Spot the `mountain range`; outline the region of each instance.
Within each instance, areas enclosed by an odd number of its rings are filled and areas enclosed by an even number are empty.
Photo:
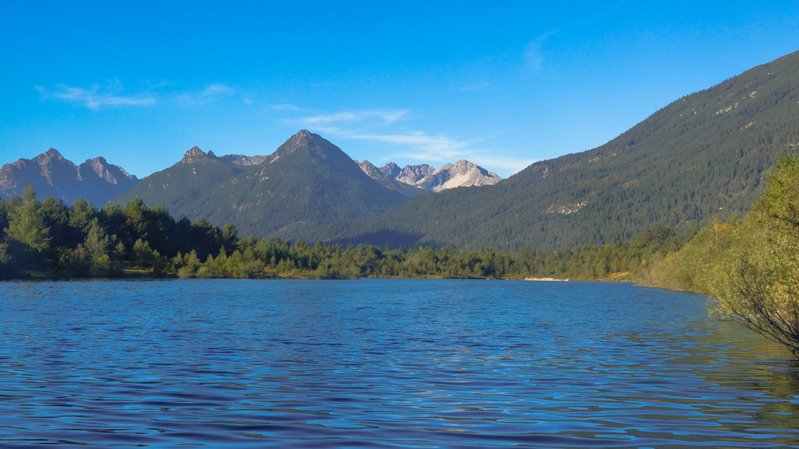
[[[395,162],[390,162],[378,169],[368,161],[359,164],[364,173],[377,180],[387,177],[404,184],[435,192],[460,187],[470,187],[496,184],[502,179],[496,174],[465,160],[460,160],[454,163],[446,164],[437,169],[427,164],[407,165],[402,169]]]
[[[214,223],[222,224],[228,222],[235,224],[243,235],[292,237],[299,234],[310,234],[321,226],[378,215],[423,192],[388,179],[387,186],[366,175],[355,162],[340,149],[317,134],[302,130],[291,137],[272,154],[255,163],[251,160],[244,163],[227,156],[219,157],[195,147],[188,151],[178,163],[143,179],[137,186],[115,198],[114,202],[123,203],[138,197],[148,204],[164,204],[175,216],[185,216],[192,219],[205,218]]]
[[[71,202],[80,197],[100,206],[109,202],[124,203],[137,197],[152,205],[164,205],[175,217],[204,218],[218,224],[233,222],[244,233],[260,237],[275,235],[289,237],[331,224],[378,215],[411,198],[454,186],[477,185],[494,181],[480,177],[485,173],[499,180],[495,175],[467,161],[448,164],[436,171],[425,164],[431,176],[416,183],[390,177],[367,161],[358,164],[337,147],[317,134],[302,130],[290,138],[272,154],[267,156],[225,155],[219,156],[196,147],[189,149],[178,163],[140,180],[102,158],[94,158],[77,167],[53,149],[30,160],[23,159],[3,167],[0,185],[3,197],[18,194],[28,185],[32,185],[40,197],[53,196]]]
[[[538,162],[505,180],[464,160],[437,169],[425,164],[400,167],[392,162],[379,168],[367,161],[356,163],[334,144],[309,131],[301,130],[268,156],[225,155],[221,157],[194,147],[177,164],[139,180],[99,157],[76,167],[53,149],[31,161],[23,159],[3,167],[0,177],[0,194],[7,196],[32,183],[40,195],[72,200],[79,194],[100,205],[109,200],[120,204],[137,197],[152,205],[164,204],[175,217],[205,218],[215,224],[234,223],[242,235],[396,246],[423,245],[453,245],[464,248],[555,249],[617,241],[660,226],[690,229],[711,218],[747,211],[757,196],[772,164],[784,154],[799,152],[799,53],[794,53],[754,68],[713,87],[678,99],[606,144],[587,151]]]
[[[4,165],[0,169],[0,198],[19,194],[26,186],[31,185],[40,197],[56,197],[69,203],[81,197],[92,203],[100,205],[104,204],[113,197],[131,188],[138,182],[137,178],[118,166],[109,163],[102,156],[90,159],[79,165],[67,160],[56,149],[52,148],[32,159],[20,159],[15,162]]]

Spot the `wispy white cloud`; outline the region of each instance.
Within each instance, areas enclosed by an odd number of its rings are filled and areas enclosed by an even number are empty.
[[[228,97],[236,94],[236,89],[228,85],[221,83],[212,83],[196,91],[183,93],[176,95],[176,99],[179,103],[186,104],[192,104],[203,103],[224,97]]]
[[[541,35],[532,41],[525,47],[524,54],[524,59],[526,67],[529,71],[534,73],[541,70],[545,61],[545,55],[542,47],[552,33],[548,32]]]
[[[295,120],[296,122],[307,125],[329,125],[347,123],[358,123],[368,121],[376,121],[384,125],[394,123],[407,115],[408,110],[392,110],[356,110],[340,111],[303,117]]]
[[[405,120],[411,113],[405,109],[368,109],[366,110],[346,110],[321,113],[295,118],[284,119],[288,123],[305,126],[317,132],[343,140],[369,141],[385,144],[384,161],[400,159],[437,164],[466,159],[491,170],[501,172],[505,175],[515,173],[534,161],[500,155],[504,152],[486,148],[485,144],[488,139],[457,139],[442,133],[431,133],[419,130],[404,129]],[[291,105],[291,108],[282,107],[278,110],[292,112],[305,111],[301,108]]]
[[[527,159],[499,156],[502,152],[481,147],[482,140],[469,140],[455,139],[442,134],[433,135],[420,131],[414,131],[402,133],[359,133],[337,128],[326,128],[319,130],[344,139],[361,140],[385,143],[395,146],[404,148],[389,155],[389,158],[405,158],[422,162],[437,163],[452,162],[462,159],[466,159],[481,166],[507,174],[513,174],[523,169],[535,161]]]
[[[475,152],[468,149],[472,143],[464,140],[456,140],[443,135],[432,135],[419,131],[413,131],[406,133],[389,133],[383,134],[369,133],[365,134],[355,133],[351,133],[345,137],[357,140],[368,140],[410,147],[416,151],[404,155],[409,157],[413,157],[425,160],[444,160],[463,155],[474,153]]]
[[[115,107],[142,107],[151,106],[161,103],[176,102],[183,105],[188,105],[204,103],[220,98],[232,96],[237,94],[237,90],[229,85],[221,83],[213,83],[193,91],[163,92],[164,88],[170,84],[162,83],[150,87],[142,92],[132,93],[123,88],[119,81],[103,84],[95,83],[88,87],[80,87],[58,84],[54,87],[35,86],[42,98],[59,100],[94,110]]]
[[[43,86],[37,86],[36,89],[43,98],[50,98],[60,100],[65,102],[77,104],[88,109],[97,110],[108,107],[123,107],[127,106],[134,107],[152,106],[158,102],[158,98],[151,94],[125,94],[118,82],[110,86],[106,87],[102,87],[98,84],[94,84],[87,88],[70,86],[59,84],[54,89],[49,89]]]
[[[497,152],[492,151],[490,155],[483,154],[474,156],[471,161],[478,165],[497,171],[504,172],[507,174],[515,174],[537,161],[523,158],[504,157],[493,155]]]
[[[211,97],[231,94],[236,91],[230,86],[223,84],[219,83],[215,83],[207,86],[201,91],[200,95],[204,97]]]

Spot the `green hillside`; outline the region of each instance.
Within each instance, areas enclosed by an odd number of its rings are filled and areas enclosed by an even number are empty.
[[[195,147],[186,152],[181,161],[166,169],[155,173],[143,179],[132,189],[114,198],[113,202],[120,204],[125,204],[136,198],[141,198],[147,205],[164,205],[175,217],[205,218],[214,222],[217,214],[208,202],[207,194],[215,187],[228,181],[241,172],[241,167],[226,163],[219,159],[208,155],[199,148]]]
[[[407,200],[408,196],[400,192],[388,189],[362,172],[356,163],[336,146],[317,135],[303,130],[290,138],[260,164],[249,166],[236,166],[196,149],[190,150],[180,163],[146,178],[134,189],[116,199],[120,204],[139,197],[149,205],[163,204],[174,216],[195,219],[204,218],[217,225],[229,222],[235,224],[243,235],[262,237],[267,236],[290,236],[310,233],[324,225],[378,215]]]
[[[677,100],[610,142],[592,150],[536,163],[514,176],[493,186],[454,190],[416,198],[378,218],[329,228],[327,237],[331,240],[385,244],[417,244],[452,245],[469,248],[561,248],[626,239],[655,226],[692,227],[712,216],[747,210],[760,192],[764,173],[782,154],[799,151],[799,53],[793,53],[770,63],[759,66],[714,87]]]

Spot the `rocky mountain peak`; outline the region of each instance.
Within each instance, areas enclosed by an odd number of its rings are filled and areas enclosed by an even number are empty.
[[[407,165],[402,168],[391,161],[378,170],[383,174],[405,184],[427,190],[439,191],[457,187],[465,187],[495,184],[501,180],[499,176],[467,160],[459,160],[453,163],[448,163],[436,169],[428,164]],[[367,174],[375,178],[362,164],[361,169]]]
[[[305,139],[310,139],[314,137],[319,137],[319,136],[313,133],[312,133],[306,129],[302,129],[295,133],[294,137]]]
[[[101,157],[95,157],[97,158],[90,159],[85,162],[81,165],[88,165],[93,171],[99,175],[101,175],[102,172],[107,170],[109,164],[107,162],[105,158]]]
[[[209,154],[207,154],[202,150],[196,146],[188,150],[184,155],[180,162],[186,164],[194,163],[200,161],[209,159]]]
[[[275,152],[272,157],[273,160],[284,155],[292,153],[301,148],[308,148],[311,141],[312,140],[310,131],[305,130],[300,130],[287,139]]]
[[[103,156],[89,159],[78,166],[64,156],[53,147],[31,159],[20,159],[13,163],[5,164],[0,169],[0,198],[18,194],[28,185],[32,185],[41,199],[50,196],[62,199],[69,203],[80,197],[96,205],[103,205],[113,196],[135,184],[139,180],[121,168],[108,162]]]
[[[284,145],[288,145],[294,148],[306,146],[315,141],[322,138],[318,135],[311,132],[305,129],[299,131],[293,135],[288,139]]]
[[[396,177],[397,180],[406,184],[414,185],[427,178],[432,175],[435,170],[433,167],[428,164],[418,164],[416,165],[406,165]]]
[[[78,177],[81,181],[85,180],[85,173],[82,173],[83,169],[87,168],[101,179],[111,184],[118,184],[119,182],[111,173],[107,161],[102,157],[95,157],[97,158],[90,159],[81,164],[78,169]]]
[[[379,169],[384,174],[390,177],[395,178],[402,170],[397,164],[393,162],[389,162]]]
[[[373,177],[382,171],[368,160],[365,160],[361,162],[356,162],[363,172],[370,176]]]
[[[477,166],[474,164],[469,161],[465,160],[459,160],[452,164],[451,163],[452,168],[459,169],[465,169],[467,170]]]
[[[43,153],[47,156],[54,159],[58,159],[63,160],[65,159],[61,153],[56,149],[54,148],[50,148],[47,152]]]
[[[50,148],[50,149],[33,159],[40,165],[45,165],[53,161],[67,161],[60,152],[54,148]]]
[[[341,161],[345,160],[352,164],[353,162],[343,151],[333,144],[319,135],[306,130],[301,130],[289,138],[286,142],[279,147],[275,153],[269,157],[271,164],[280,158],[300,150],[304,153],[307,153],[310,157],[318,159],[326,159],[330,157]]]
[[[131,181],[137,181],[137,177],[129,173],[120,167],[109,163],[103,156],[99,156],[92,159],[88,159],[78,167],[78,178],[86,181],[88,172],[93,172],[99,178],[109,184],[117,185]]]

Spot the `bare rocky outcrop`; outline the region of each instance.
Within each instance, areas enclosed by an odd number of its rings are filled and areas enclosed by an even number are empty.
[[[0,198],[20,194],[28,185],[32,186],[40,198],[52,196],[70,203],[79,197],[100,206],[105,204],[111,197],[128,189],[137,183],[138,179],[120,167],[110,163],[103,157],[90,158],[78,166],[66,158],[57,149],[52,148],[32,159],[20,159],[12,163],[4,165],[0,170]]]
[[[452,188],[491,185],[495,184],[501,180],[499,176],[466,160],[460,160],[454,163],[445,164],[439,168],[435,168],[427,164],[408,165],[400,169],[397,164],[390,162],[379,169],[382,174],[408,185],[436,192]],[[365,173],[375,178],[375,176],[361,166]]]

